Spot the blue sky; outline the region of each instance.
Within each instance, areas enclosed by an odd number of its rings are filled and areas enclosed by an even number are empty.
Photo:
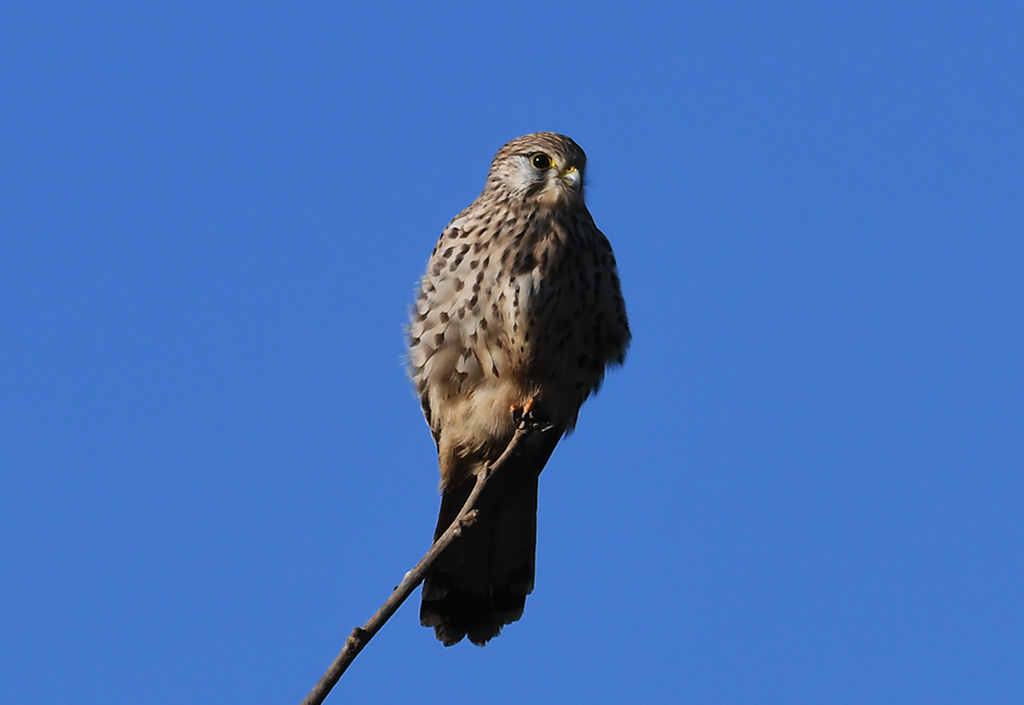
[[[428,545],[438,505],[434,448],[402,367],[404,323],[416,281],[443,226],[480,192],[491,156],[509,138],[541,129],[568,133],[587,150],[589,207],[616,249],[635,338],[627,366],[613,373],[541,476],[537,587],[522,618],[488,646],[443,648],[417,621],[417,593],[358,659],[327,702],[441,702],[480,693],[490,702],[695,703],[1020,703],[1024,697],[1024,237],[1024,12],[1019,3],[637,3],[378,3],[11,3],[0,11],[0,565],[0,700],[92,703],[297,702]]]

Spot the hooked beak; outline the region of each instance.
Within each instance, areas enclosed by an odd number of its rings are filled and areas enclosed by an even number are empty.
[[[582,183],[582,177],[575,165],[568,165],[560,175],[561,180],[573,191],[579,191]]]

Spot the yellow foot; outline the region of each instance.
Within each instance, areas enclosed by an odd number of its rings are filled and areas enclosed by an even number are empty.
[[[544,415],[536,396],[530,398],[521,406],[513,404],[510,409],[514,422],[519,429],[530,429],[545,432],[550,430],[554,427],[552,423],[544,418]]]

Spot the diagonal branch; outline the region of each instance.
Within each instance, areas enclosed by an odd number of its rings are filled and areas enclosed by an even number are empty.
[[[320,705],[353,660],[422,581],[426,573],[438,557],[447,547],[461,536],[464,529],[473,523],[476,517],[479,497],[490,479],[519,454],[526,439],[535,428],[527,424],[521,424],[501,456],[477,475],[475,484],[462,509],[449,527],[433,544],[425,555],[405,577],[374,615],[361,627],[356,627],[347,639],[343,648],[317,684],[303,700],[301,705]]]

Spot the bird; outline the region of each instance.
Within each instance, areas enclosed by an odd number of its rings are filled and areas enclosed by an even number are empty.
[[[491,484],[481,498],[476,521],[441,555],[425,575],[419,620],[447,647],[465,638],[481,647],[522,616],[527,598],[534,588],[538,478],[559,440],[574,429],[582,403],[601,386],[607,368],[623,364],[631,336],[616,261],[609,241],[597,227],[584,201],[585,152],[570,136],[541,131],[510,140],[494,156],[482,193],[444,228],[420,281],[408,328],[408,370],[438,450],[441,503],[434,540],[454,521],[473,487],[477,474],[500,456],[522,422],[545,431],[530,435],[530,445]]]

